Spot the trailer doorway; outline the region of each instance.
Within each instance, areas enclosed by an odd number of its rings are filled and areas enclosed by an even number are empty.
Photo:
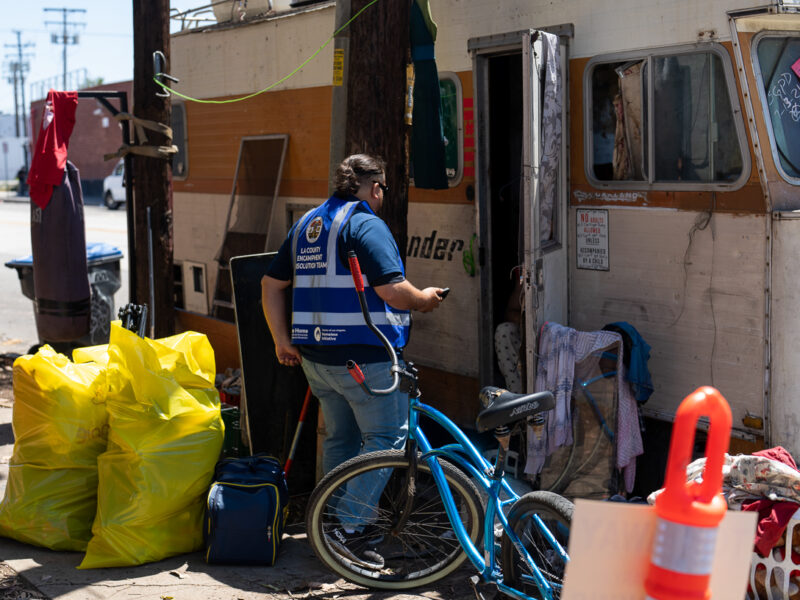
[[[494,332],[499,324],[510,321],[519,326],[520,311],[518,281],[522,270],[523,258],[520,242],[524,233],[520,201],[521,192],[523,107],[522,82],[522,53],[518,51],[510,54],[491,55],[487,57],[487,147],[486,166],[489,174],[484,202],[486,206],[487,235],[484,242],[484,266],[485,276],[482,282],[483,317],[488,326],[484,343],[489,360],[482,359],[481,364],[491,366],[490,378],[482,382],[505,387],[511,383],[506,382],[499,368],[493,345]]]
[[[498,385],[506,387],[507,382],[499,366],[494,337],[499,324],[517,322],[521,345],[520,368],[521,391],[532,390],[535,370],[536,331],[547,319],[567,324],[566,189],[566,82],[567,42],[572,33],[569,29],[555,37],[531,30],[469,40],[473,61],[476,106],[478,231],[480,236],[480,283],[479,372],[481,385]],[[552,110],[555,96],[559,107],[557,117]]]

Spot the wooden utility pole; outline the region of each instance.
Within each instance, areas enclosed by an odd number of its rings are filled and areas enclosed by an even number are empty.
[[[347,98],[345,147],[347,155],[360,152],[382,157],[387,163],[387,183],[390,189],[379,215],[387,223],[397,242],[403,259],[407,248],[408,164],[409,127],[405,124],[406,66],[409,61],[409,17],[411,0],[382,0],[367,8],[349,27],[349,40],[345,71],[347,75]],[[367,4],[370,0],[350,0],[352,16]]]
[[[167,159],[133,156],[134,192],[134,233],[137,259],[129,268],[136,269],[136,288],[134,297],[139,304],[147,304],[153,319],[154,331],[147,331],[156,338],[174,333],[172,198],[171,165]],[[172,122],[170,98],[156,95],[163,91],[154,81],[153,52],[162,51],[166,59],[165,69],[168,68],[170,53],[169,28],[170,0],[133,0],[134,54],[133,107],[135,116],[168,125]],[[147,130],[147,145],[163,145],[167,142],[160,134]]]

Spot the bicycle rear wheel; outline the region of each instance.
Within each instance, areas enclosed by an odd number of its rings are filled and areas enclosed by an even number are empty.
[[[544,577],[553,588],[553,599],[559,599],[561,595],[566,563],[545,538],[532,515],[538,515],[548,529],[566,551],[568,545],[570,528],[574,506],[572,502],[555,493],[543,491],[535,491],[522,496],[513,505],[508,516],[509,525],[532,558],[534,563]],[[502,541],[502,566],[505,583],[533,598],[542,599],[543,595],[531,577],[531,569],[511,542],[510,538],[504,534]]]
[[[347,461],[326,475],[316,487],[309,501],[307,516],[307,535],[313,550],[324,564],[349,581],[369,587],[389,589],[405,589],[434,582],[453,572],[467,558],[453,531],[430,469],[425,463],[419,463],[415,485],[416,492],[408,520],[400,531],[392,533],[406,502],[409,463],[402,450],[389,450],[364,454]],[[383,540],[374,547],[385,560],[382,569],[371,569],[356,563],[339,551],[326,534],[342,524],[344,506],[351,512],[353,506],[369,515],[370,537]],[[451,464],[440,460],[440,464],[455,501],[455,506],[469,536],[477,547],[482,536],[484,509],[478,490],[466,475]],[[375,476],[379,472],[387,480],[376,506],[364,506],[364,499],[353,489],[360,489],[359,478],[365,475]]]

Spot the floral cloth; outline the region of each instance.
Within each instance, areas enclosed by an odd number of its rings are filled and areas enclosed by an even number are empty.
[[[739,510],[743,502],[765,498],[775,501],[792,501],[800,504],[800,472],[788,465],[762,456],[752,455],[737,455],[733,456],[726,454],[723,466],[723,479],[722,490],[730,508]],[[701,479],[705,466],[706,458],[702,457],[687,466],[687,482]],[[651,505],[663,489],[654,492],[648,496],[648,501]]]

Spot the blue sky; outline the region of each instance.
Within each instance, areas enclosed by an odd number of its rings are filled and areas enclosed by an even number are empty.
[[[74,12],[68,14],[68,21],[81,22],[86,24],[73,30],[79,34],[79,44],[67,46],[67,71],[86,68],[89,78],[102,77],[106,83],[129,80],[133,75],[133,56],[132,3],[137,0],[3,0],[0,4],[0,63],[2,67],[0,82],[0,112],[14,114],[14,97],[12,84],[8,82],[9,72],[5,65],[17,55],[15,30],[20,30],[22,43],[34,43],[32,47],[22,49],[30,55],[26,60],[30,63],[30,69],[26,76],[25,103],[31,102],[31,83],[58,76],[56,89],[61,89],[62,57],[63,45],[51,43],[51,33],[61,32],[61,26],[46,25],[44,21],[63,21],[62,12],[45,12],[44,8],[86,9],[86,13]],[[208,0],[172,0],[171,7],[181,10],[206,4]]]

